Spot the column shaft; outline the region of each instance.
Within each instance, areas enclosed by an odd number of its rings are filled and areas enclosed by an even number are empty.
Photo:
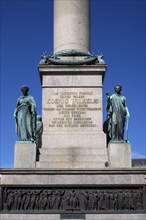
[[[85,51],[89,51],[90,49],[90,0],[54,0],[54,52],[57,52],[62,50],[71,49],[75,49]]]

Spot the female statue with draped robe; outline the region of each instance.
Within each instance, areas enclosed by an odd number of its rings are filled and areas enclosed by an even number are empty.
[[[36,104],[33,97],[29,95],[28,94],[29,88],[26,86],[22,86],[21,89],[23,95],[18,98],[16,107],[14,112],[14,116],[16,121],[16,128],[19,140],[20,141],[29,141],[34,142],[36,138]]]
[[[128,109],[126,105],[126,97],[121,95],[122,86],[120,85],[116,85],[114,88],[116,93],[110,96],[109,97],[109,93],[106,93],[107,97],[107,110],[108,118],[107,116],[108,126],[108,134],[112,142],[113,141],[124,141],[124,129],[126,120],[130,117],[130,115]],[[127,134],[126,140],[128,139],[128,135]],[[126,129],[127,131],[128,129],[128,127]],[[129,125],[128,124],[127,122],[127,126]]]

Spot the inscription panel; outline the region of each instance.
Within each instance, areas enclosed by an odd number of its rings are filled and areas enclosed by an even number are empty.
[[[43,93],[44,98],[43,109],[43,117],[45,118],[44,131],[93,131],[102,130],[102,100],[101,89],[97,88],[60,88],[44,88]]]

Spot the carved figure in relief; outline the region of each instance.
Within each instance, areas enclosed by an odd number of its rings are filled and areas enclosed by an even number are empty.
[[[131,191],[129,195],[129,206],[130,210],[134,210],[134,204],[133,195],[133,191]]]
[[[114,210],[118,210],[118,195],[116,191],[114,194],[114,201],[113,202]]]
[[[92,210],[98,210],[98,203],[100,198],[98,193],[99,192],[94,190],[91,192],[92,198],[93,196],[92,203]]]
[[[133,193],[133,200],[134,206],[134,210],[137,210],[137,204],[138,198],[138,194],[136,190],[134,190]]]
[[[99,192],[99,199],[98,206],[98,210],[105,210],[105,195],[104,191],[100,191],[102,192]]]
[[[39,210],[39,203],[40,195],[42,191],[43,190],[39,190],[36,196],[36,198],[34,208],[35,210]]]
[[[23,210],[24,209],[24,205],[26,200],[27,190],[22,190],[22,197],[20,209]]]
[[[123,202],[125,198],[121,190],[119,190],[118,193],[118,210],[122,211],[124,207]]]
[[[31,190],[28,190],[27,193],[25,202],[24,206],[24,210],[28,210],[29,208],[30,201],[31,197]]]
[[[77,196],[76,197],[76,193],[74,189],[72,189],[69,193],[67,200],[68,207],[69,206],[73,209],[77,209],[75,208],[79,207],[79,200]]]
[[[113,191],[109,191],[110,197],[110,210],[113,210],[114,208],[114,196]]]
[[[16,210],[20,210],[22,201],[22,191],[18,190],[17,193],[17,199]],[[16,196],[16,195],[15,194],[15,196]]]
[[[142,190],[140,189],[138,190],[137,191],[137,207],[138,209],[142,209]]]
[[[85,191],[81,191],[81,193],[84,197],[85,210],[89,210],[90,208],[90,195],[88,191],[86,189]]]
[[[56,199],[56,209],[63,209],[63,203],[64,197],[63,196],[65,192],[64,190],[57,190],[55,191]]]
[[[14,204],[14,191],[13,193],[10,189],[8,192],[7,201],[7,209],[9,210],[13,210]]]
[[[22,86],[21,89],[23,95],[18,98],[16,107],[14,113],[14,115],[16,123],[16,128],[19,139],[19,141],[29,141],[34,142],[36,137],[36,104],[32,96],[28,95],[29,88],[26,86]]]
[[[53,190],[47,190],[48,200],[48,201],[46,209],[51,209],[53,207],[53,203],[52,198]]]
[[[17,204],[18,196],[17,195],[18,191],[16,190],[12,191],[14,194],[14,203],[12,208],[13,210],[17,210]]]
[[[38,202],[37,206],[39,210],[45,210],[45,190],[41,191],[43,192],[39,192],[41,193],[39,194],[37,204]]]
[[[110,198],[109,191],[105,191],[104,196],[105,194],[105,209],[108,210],[110,209]]]
[[[125,197],[124,204],[124,208],[127,210],[129,210],[129,194],[127,190],[124,192]]]
[[[39,203],[39,209],[41,210],[45,210],[47,206],[48,201],[48,197],[47,190],[43,190],[41,194],[40,195],[38,203]]]
[[[3,198],[4,206],[4,210],[7,210],[8,209],[7,205],[8,191],[5,187],[4,192]]]

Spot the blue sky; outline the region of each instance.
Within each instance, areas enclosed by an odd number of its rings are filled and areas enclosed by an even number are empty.
[[[146,58],[145,51],[146,38],[145,34],[146,18],[146,1],[142,0],[91,0],[91,43],[90,52],[96,55],[98,51],[102,52],[108,66],[105,78],[103,90],[103,96],[104,110],[106,102],[105,91],[108,90],[112,93],[114,92],[113,88],[115,84],[122,84],[123,88],[122,94],[127,97],[127,105],[131,114],[129,130],[129,138],[132,145],[132,157],[146,157],[145,128],[146,115],[145,112],[145,69],[145,62]],[[0,120],[1,124],[0,131],[1,136],[0,141],[0,167],[13,167],[14,155],[14,145],[17,138],[15,131],[15,126],[13,114],[17,99],[21,94],[20,87],[25,84],[30,87],[30,94],[34,97],[37,104],[37,113],[41,114],[42,103],[41,92],[41,86],[37,66],[40,60],[41,54],[46,51],[49,53],[53,52],[53,0],[1,0],[1,79],[1,95]],[[105,109],[103,113],[105,118],[106,116]]]

